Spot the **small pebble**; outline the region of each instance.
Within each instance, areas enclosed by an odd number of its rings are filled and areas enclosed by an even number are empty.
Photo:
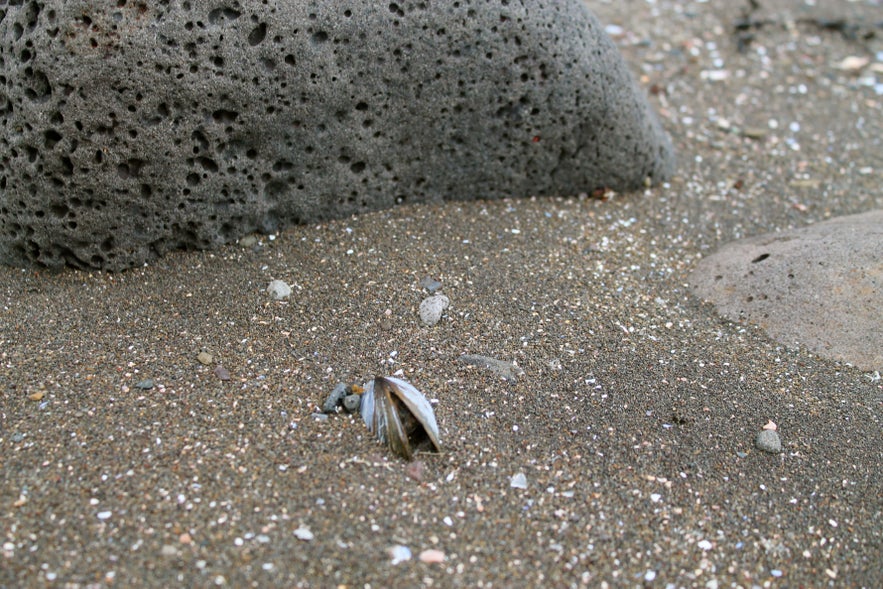
[[[439,322],[445,309],[451,304],[448,297],[444,295],[437,294],[424,299],[419,306],[419,313],[422,323],[427,326],[433,326]]]
[[[346,411],[350,413],[354,413],[359,411],[360,406],[361,402],[361,395],[352,394],[344,397],[343,402],[343,406]]]
[[[136,384],[135,387],[139,389],[145,390],[149,390],[154,388],[155,384],[153,379],[144,379]]]
[[[439,550],[435,549],[426,549],[421,552],[418,557],[420,561],[431,564],[444,562],[445,558],[445,553]]]
[[[257,244],[258,240],[257,236],[253,235],[247,235],[239,240],[239,245],[246,248],[251,247]]]
[[[324,413],[332,413],[336,412],[337,408],[341,401],[346,395],[347,391],[347,387],[345,383],[338,383],[326,399],[323,405],[322,409]]]
[[[389,553],[392,559],[391,564],[396,565],[400,563],[411,559],[412,554],[410,549],[408,547],[400,545],[395,545],[389,549]]]
[[[518,473],[512,477],[510,481],[510,487],[514,488],[523,489],[527,489],[527,481],[525,473]]]
[[[216,377],[223,381],[228,381],[231,377],[229,371],[219,364],[214,370],[214,373]]]
[[[295,537],[303,541],[310,541],[314,539],[314,535],[308,527],[302,525],[294,531]]]
[[[179,552],[177,548],[172,545],[166,544],[161,547],[161,552],[162,556],[171,557],[177,556]]]
[[[286,282],[279,280],[272,280],[269,284],[267,291],[274,300],[283,300],[289,298],[292,291],[290,286]]]
[[[204,365],[209,365],[214,361],[213,355],[205,351],[201,351],[197,356],[197,361]]]
[[[778,434],[775,430],[765,429],[758,433],[755,443],[760,450],[770,453],[776,454],[782,452],[782,445]]]
[[[405,472],[408,477],[419,482],[422,482],[424,478],[424,470],[425,466],[423,462],[418,460],[409,463],[405,468]]]
[[[318,421],[327,421],[329,416],[323,413],[312,413],[311,416]]]
[[[428,276],[419,281],[420,286],[427,290],[432,296],[435,292],[441,288],[442,284],[441,282],[432,278]]]

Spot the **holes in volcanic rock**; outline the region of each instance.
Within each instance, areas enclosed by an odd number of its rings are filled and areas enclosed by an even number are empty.
[[[48,129],[44,134],[44,145],[47,149],[51,149],[63,138],[58,132],[53,129]]]
[[[265,23],[261,23],[261,24],[254,28],[251,32],[248,37],[248,42],[250,46],[256,46],[263,42],[266,36],[267,30],[267,26]]]
[[[145,160],[134,158],[128,160],[124,163],[119,164],[117,167],[118,176],[123,180],[140,176],[142,167],[146,164]]]
[[[238,112],[223,109],[219,109],[212,112],[212,117],[215,122],[224,123],[231,123],[235,121],[239,114]]]
[[[220,7],[222,8],[217,8],[209,12],[208,19],[210,24],[217,25],[221,25],[234,20],[240,17],[241,13],[238,11],[228,7]]]

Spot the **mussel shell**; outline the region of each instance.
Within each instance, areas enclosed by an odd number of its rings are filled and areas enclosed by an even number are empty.
[[[431,405],[424,395],[411,384],[393,377],[378,377],[366,384],[361,400],[360,411],[363,420],[369,429],[381,442],[386,443],[393,452],[409,460],[411,459],[415,450],[440,451],[439,430]]]

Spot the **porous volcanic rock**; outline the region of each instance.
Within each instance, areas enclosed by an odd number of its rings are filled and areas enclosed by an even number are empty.
[[[462,0],[455,2],[251,2],[228,0],[137,1],[25,0],[0,7],[0,261],[15,265],[75,266],[117,270],[136,265],[176,247],[208,248],[257,230],[270,233],[287,224],[342,216],[408,202],[577,193],[603,187],[627,190],[667,177],[673,169],[672,148],[614,45],[580,0],[522,2]]]
[[[867,371],[883,370],[883,209],[862,214],[839,217],[804,228],[763,235],[730,243],[698,264],[690,279],[696,293],[702,298],[712,302],[723,316],[734,321],[744,321],[763,327],[772,338],[788,346],[800,344],[825,357],[848,362]]]

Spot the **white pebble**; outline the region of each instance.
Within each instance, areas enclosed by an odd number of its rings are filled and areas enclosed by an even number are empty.
[[[400,545],[395,545],[389,549],[389,553],[392,559],[391,564],[396,565],[400,563],[411,559],[412,554],[410,549],[408,547]]]
[[[444,295],[436,294],[424,299],[419,306],[419,313],[421,321],[427,326],[433,326],[439,322],[445,309],[451,304],[448,297]]]
[[[303,541],[310,541],[314,539],[314,535],[308,527],[302,525],[294,531],[295,537]]]
[[[267,291],[274,300],[281,300],[286,299],[291,295],[292,289],[287,283],[281,280],[272,280],[269,284]]]
[[[518,473],[512,477],[510,481],[510,487],[514,488],[523,489],[527,489],[527,481],[525,473]]]

